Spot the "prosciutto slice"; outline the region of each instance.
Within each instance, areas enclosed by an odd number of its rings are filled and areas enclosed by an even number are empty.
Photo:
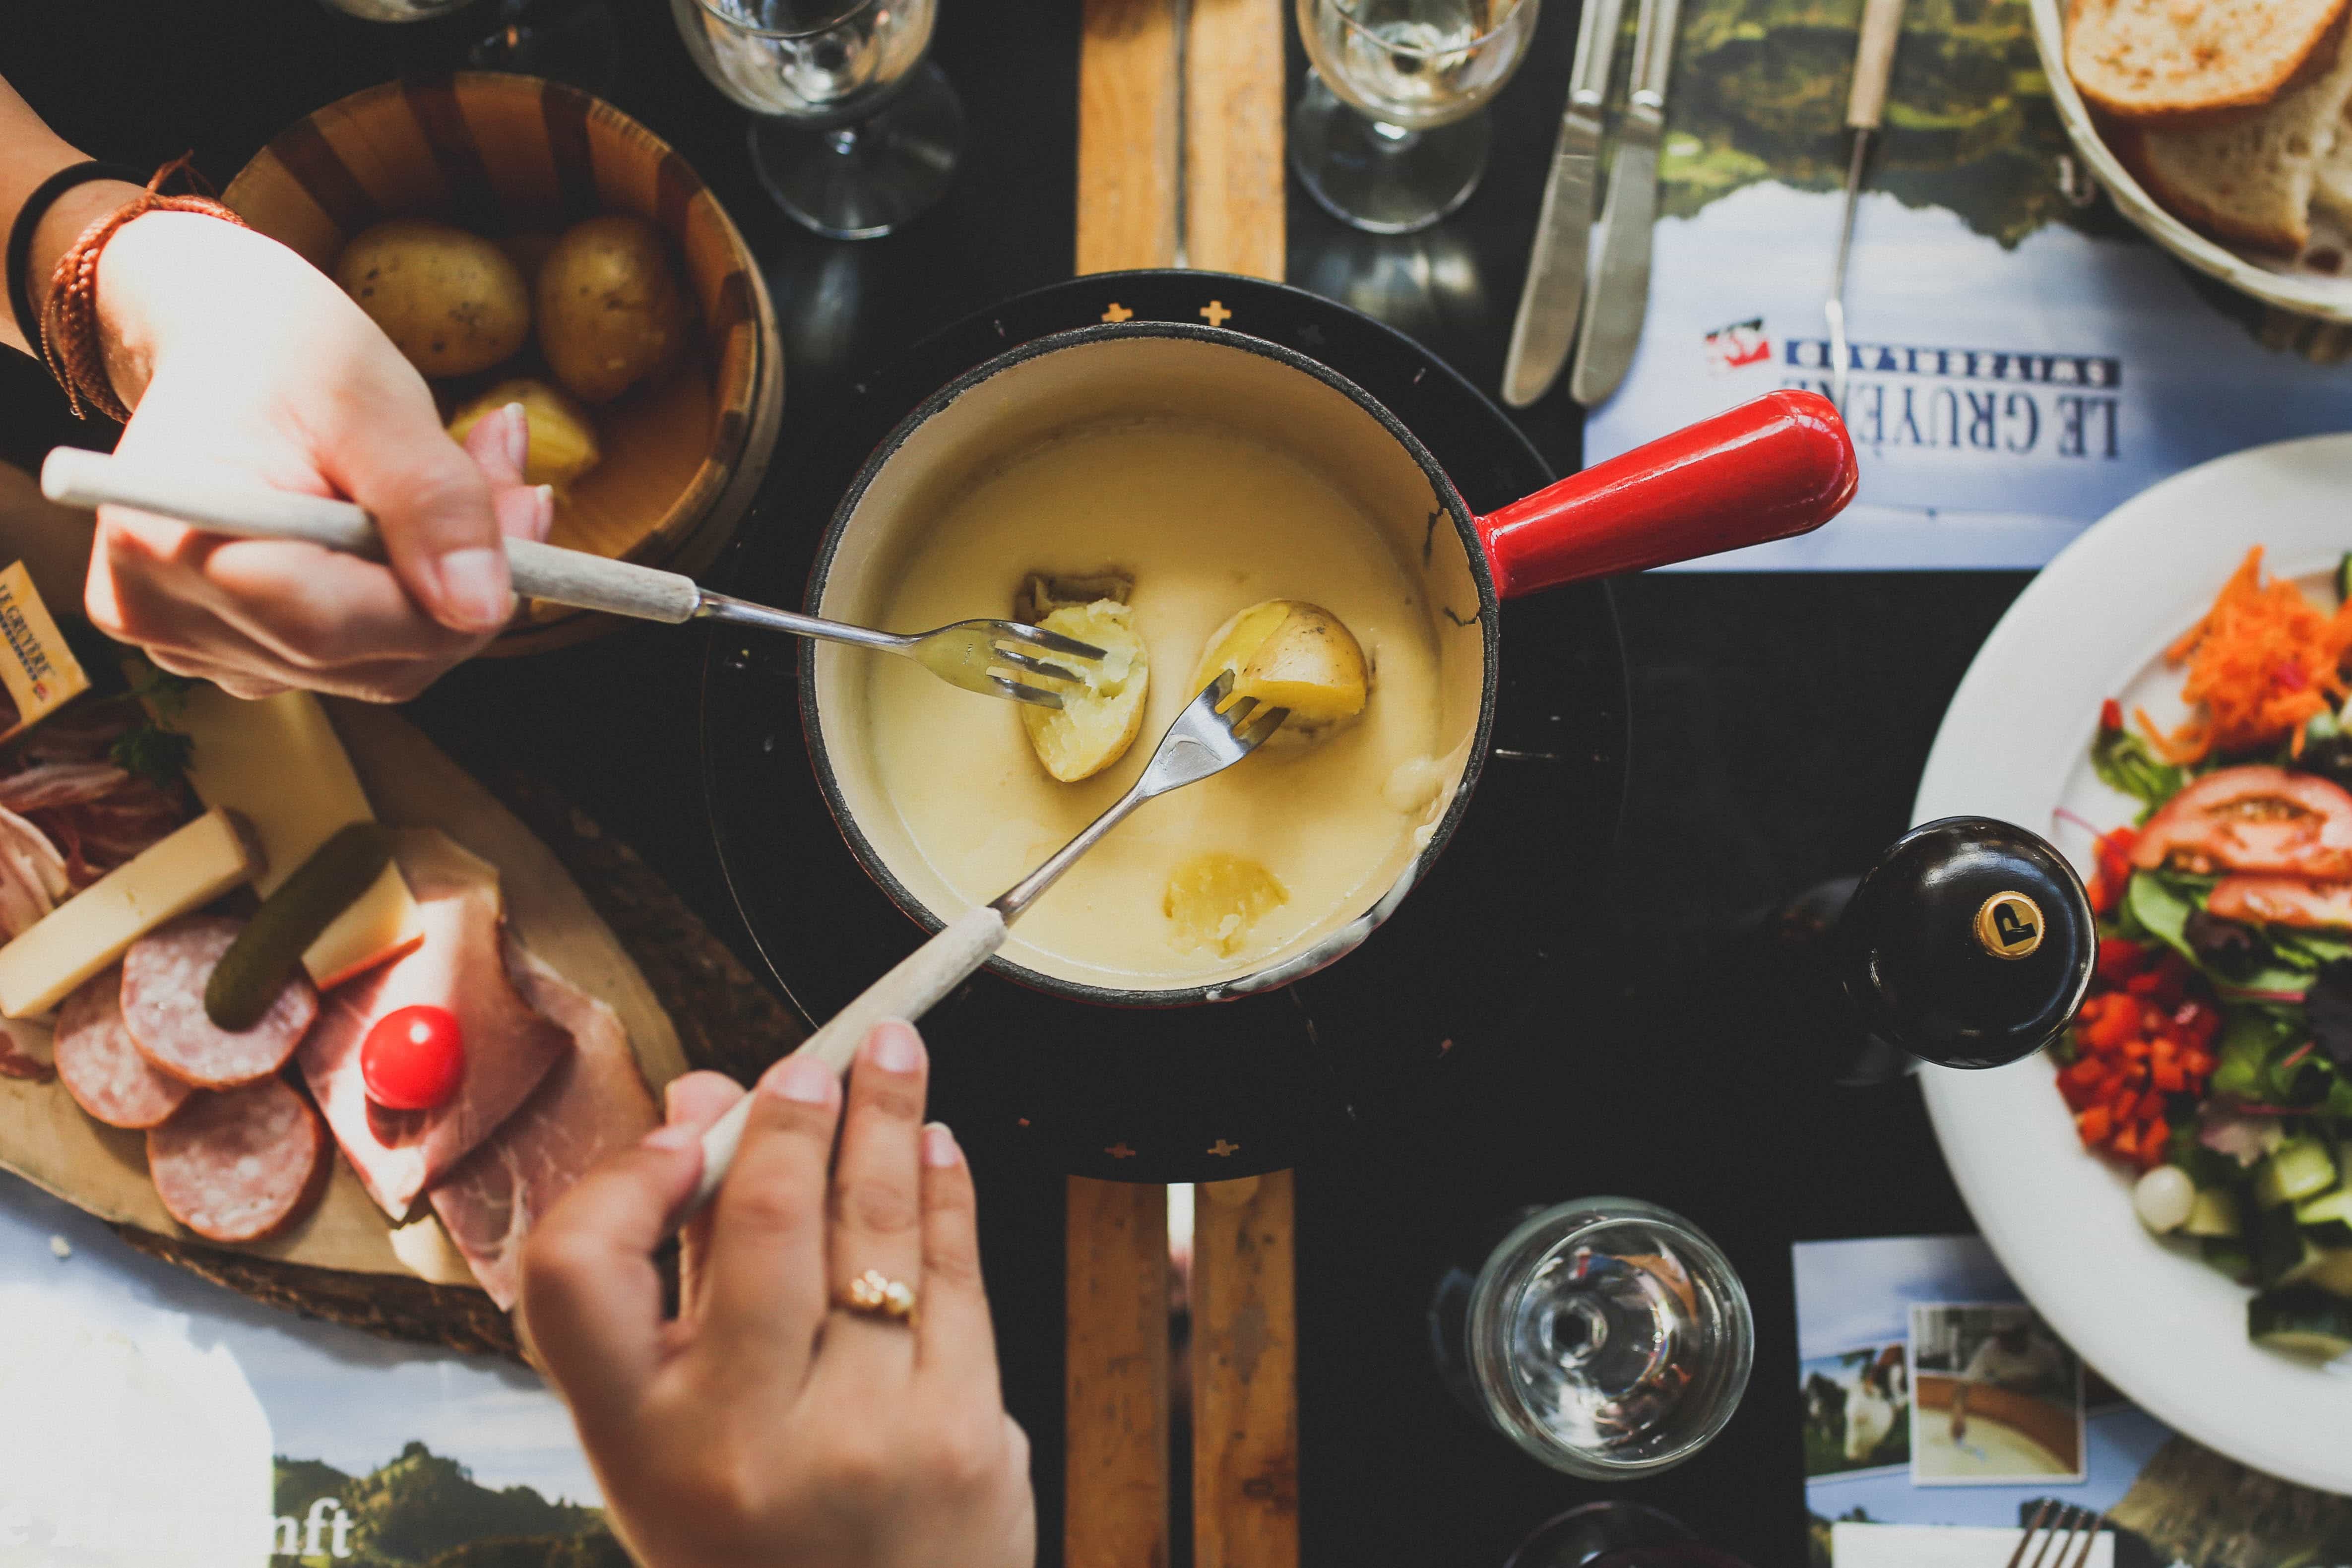
[[[401,831],[394,856],[420,907],[423,941],[415,950],[327,993],[297,1059],[339,1145],[374,1198],[396,1220],[409,1217],[422,1193],[454,1168],[526,1101],[572,1046],[565,1028],[530,1007],[508,974],[502,903],[496,870],[436,831]],[[430,1111],[392,1113],[368,1101],[361,1070],[361,1048],[372,1026],[388,1013],[414,1004],[444,1007],[457,1018],[465,1041],[464,1078],[452,1099]]]
[[[13,939],[49,913],[73,891],[67,861],[39,827],[12,810],[0,806],[0,940]]]
[[[591,1166],[611,1153],[631,1145],[660,1119],[638,1069],[623,1024],[607,1005],[581,992],[509,938],[506,967],[531,1008],[565,1028],[574,1048],[559,1061],[529,1101],[431,1192],[432,1207],[482,1286],[502,1310],[510,1310],[517,1299],[521,1247],[535,1223]]]

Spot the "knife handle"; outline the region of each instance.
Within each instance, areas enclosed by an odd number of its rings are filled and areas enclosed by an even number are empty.
[[[1896,45],[1899,39],[1904,0],[1865,0],[1845,122],[1850,129],[1876,130],[1881,123]]]
[[[1580,110],[1597,117],[1604,104],[1622,14],[1621,0],[1584,0],[1580,12],[1578,37],[1567,104],[1570,112]]]
[[[1640,0],[1637,18],[1634,57],[1628,110],[1644,111],[1662,119],[1672,66],[1679,9],[1677,0]]]

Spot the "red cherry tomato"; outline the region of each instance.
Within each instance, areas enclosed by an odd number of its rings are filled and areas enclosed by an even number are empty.
[[[448,1009],[428,1005],[412,1005],[388,1013],[372,1027],[362,1047],[362,1075],[369,1099],[389,1110],[426,1111],[446,1103],[456,1091],[464,1073],[464,1035],[458,1021]]]

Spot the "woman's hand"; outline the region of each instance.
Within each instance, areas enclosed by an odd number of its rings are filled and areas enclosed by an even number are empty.
[[[850,1081],[845,1118],[840,1083],[822,1062],[795,1055],[761,1080],[737,1157],[715,1202],[681,1234],[679,1314],[666,1319],[652,1253],[700,1176],[699,1134],[743,1092],[718,1074],[694,1073],[670,1085],[667,1124],[583,1179],[540,1227],[525,1249],[520,1320],[527,1339],[570,1405],[618,1533],[646,1568],[1031,1568],[1036,1538],[1025,1436],[1003,1408],[988,1303],[982,1291],[971,1173],[948,1129],[920,1124],[928,1067],[912,1028],[890,1021],[867,1036]],[[913,1288],[920,1308],[916,1326],[842,1308],[849,1283],[869,1270]]]
[[[116,391],[134,411],[118,453],[171,465],[226,467],[274,487],[347,497],[373,512],[386,540],[389,567],[299,543],[228,539],[123,507],[101,507],[85,598],[91,619],[112,637],[142,646],[160,666],[251,696],[296,686],[376,701],[404,701],[484,643],[513,610],[500,535],[543,538],[552,520],[551,494],[521,484],[524,431],[518,412],[481,422],[466,449],[448,439],[424,379],[335,283],[276,241],[206,216],[161,212],[127,223],[101,251],[97,296]]]

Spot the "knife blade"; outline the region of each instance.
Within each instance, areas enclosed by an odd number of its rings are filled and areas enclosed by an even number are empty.
[[[1507,404],[1523,408],[1539,400],[1556,382],[1572,349],[1581,307],[1594,213],[1598,155],[1602,134],[1602,111],[1622,12],[1622,0],[1588,0],[1582,7],[1568,97],[1507,357],[1501,392]]]
[[[1622,382],[1639,341],[1647,298],[1657,192],[1657,163],[1679,7],[1678,0],[1640,0],[1635,34],[1633,86],[1612,164],[1601,222],[1600,267],[1587,282],[1570,389],[1577,402],[1590,407],[1607,399]]]

